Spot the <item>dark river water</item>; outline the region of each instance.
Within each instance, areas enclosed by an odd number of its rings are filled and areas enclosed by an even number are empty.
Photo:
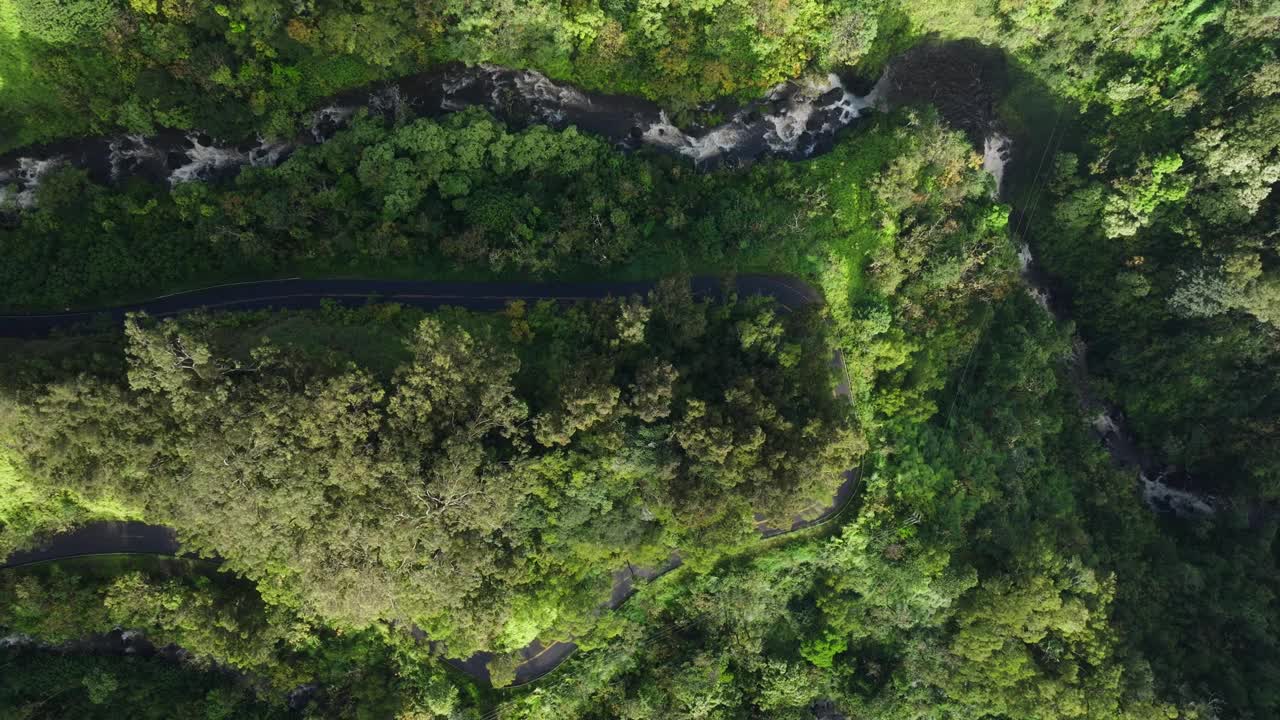
[[[677,127],[659,107],[643,99],[587,92],[551,80],[535,71],[455,66],[341,94],[312,114],[309,128],[290,140],[263,139],[251,144],[228,144],[199,132],[168,132],[149,137],[127,135],[73,140],[20,150],[0,158],[0,210],[33,206],[41,178],[54,168],[68,165],[87,170],[100,183],[140,176],[172,185],[231,176],[246,166],[275,166],[297,148],[326,142],[362,111],[390,121],[412,117],[434,117],[471,107],[482,107],[515,127],[541,123],[557,128],[572,126],[607,139],[624,151],[650,147],[686,157],[704,169],[747,163],[766,157],[800,160],[831,149],[840,131],[873,112],[914,100],[930,101],[982,151],[984,167],[1000,182],[1014,149],[995,118],[994,103],[1000,92],[989,58],[974,57],[972,44],[949,51],[949,45],[906,54],[872,83],[834,73],[780,85],[758,100],[746,103],[724,102],[703,109],[726,120],[711,127]],[[1084,342],[1076,339],[1077,352],[1068,361],[1073,384],[1097,436],[1117,464],[1137,470],[1141,495],[1153,510],[1189,517],[1214,513],[1215,500],[1170,486],[1161,464],[1141,452],[1124,425],[1122,413],[1097,399],[1090,387]],[[1029,248],[1020,249],[1027,289],[1056,320],[1066,320],[1064,308],[1053,302],[1052,282],[1037,266]],[[548,670],[573,651],[570,643],[558,643],[562,652],[552,653],[525,669],[531,677]],[[487,676],[483,656],[457,662],[468,673]],[[631,594],[631,578],[616,584],[612,607]],[[57,537],[42,552],[57,555]],[[76,545],[67,552],[78,555],[93,551]],[[631,570],[637,579],[657,570]]]
[[[920,46],[894,59],[875,82],[833,72],[778,85],[763,97],[751,102],[722,101],[704,106],[707,115],[725,118],[718,125],[677,127],[659,106],[641,98],[584,91],[531,70],[455,65],[340,94],[312,113],[310,127],[292,139],[263,139],[251,144],[225,143],[199,132],[171,131],[148,137],[130,135],[77,139],[19,150],[0,158],[0,209],[33,206],[41,178],[54,168],[67,165],[85,169],[96,180],[107,183],[137,176],[171,184],[230,177],[246,166],[275,166],[297,148],[326,142],[363,111],[390,122],[415,117],[438,117],[470,107],[482,107],[516,128],[541,123],[558,129],[571,126],[604,138],[627,152],[647,146],[686,157],[705,170],[746,163],[767,157],[800,160],[831,149],[839,132],[870,114],[905,103],[924,101],[935,105],[948,122],[964,131],[983,155],[983,165],[1000,184],[1014,149],[995,114],[995,106],[1005,90],[1004,59],[998,52],[973,43],[959,42]],[[1083,341],[1076,340],[1080,351],[1072,361],[1076,386],[1096,430],[1118,463],[1141,468],[1144,498],[1155,508],[1184,515],[1211,512],[1213,500],[1173,489],[1158,463],[1141,455],[1124,427],[1122,413],[1097,401],[1088,389]],[[1044,310],[1065,321],[1066,306],[1050,302],[1052,282],[1038,269],[1027,245],[1021,246],[1024,279]]]
[[[439,70],[341,94],[312,113],[309,129],[291,139],[263,139],[251,144],[229,144],[197,131],[170,131],[147,137],[128,135],[70,140],[16,151],[0,159],[0,201],[27,208],[34,203],[41,178],[55,167],[69,165],[87,170],[97,182],[111,182],[135,175],[175,184],[232,175],[244,166],[275,166],[296,148],[325,142],[362,111],[389,121],[415,117],[436,117],[470,107],[482,107],[515,127],[541,123],[558,129],[570,126],[607,139],[625,151],[650,146],[687,157],[706,169],[773,156],[799,160],[831,148],[837,132],[886,103],[887,73],[859,93],[836,73],[778,85],[764,97],[749,103],[720,102],[704,109],[727,120],[713,127],[677,127],[659,106],[640,98],[587,92],[554,81],[535,71],[452,65]]]

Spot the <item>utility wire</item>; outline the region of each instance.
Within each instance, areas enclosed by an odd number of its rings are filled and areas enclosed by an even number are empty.
[[[1048,176],[1041,180],[1046,161],[1052,152],[1056,153],[1062,136],[1058,131],[1067,106],[1064,102],[1060,107],[1033,177],[1029,197],[1028,212],[1020,218],[1022,230],[1015,228],[1011,233],[1011,237],[1018,238],[1029,229],[1031,220],[1039,204],[1039,200],[1048,181]],[[944,426],[950,425],[956,403],[963,391],[974,355],[981,344],[992,317],[988,315],[983,321],[976,340],[969,352],[946,415]]]

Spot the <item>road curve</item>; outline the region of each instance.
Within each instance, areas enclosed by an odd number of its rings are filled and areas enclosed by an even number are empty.
[[[13,553],[0,565],[0,569],[12,568],[35,563],[107,554],[178,555],[180,548],[175,532],[171,528],[134,521],[103,521],[92,523],[54,535],[44,543],[34,548]]]
[[[503,309],[509,302],[550,300],[564,303],[613,297],[644,296],[657,285],[655,281],[575,283],[463,282],[293,278],[230,284],[168,295],[132,305],[61,313],[0,315],[0,337],[34,338],[64,331],[120,324],[128,312],[143,311],[154,317],[166,317],[198,310],[316,309],[328,301],[354,307],[371,302],[392,302],[425,309],[453,306],[488,311]],[[36,549],[11,554],[0,569],[90,555],[125,554],[176,555],[181,550],[173,529],[136,522],[100,522],[55,535]],[[742,275],[734,277],[697,276],[690,279],[694,297],[716,299],[730,288],[740,296],[766,296],[774,298],[785,312],[823,300],[820,292],[796,278],[772,275]],[[520,651],[524,660],[516,671],[515,685],[529,683],[556,668],[578,648],[575,643],[563,641],[544,646],[538,640]],[[835,516],[849,504],[857,484],[857,473],[849,470],[828,507],[812,518],[796,517],[788,528],[773,528],[759,521],[756,528],[764,539],[811,527]],[[627,568],[616,571],[608,608],[616,609],[634,594],[636,581],[651,580],[679,566],[682,560],[675,554],[661,568]],[[454,667],[479,680],[490,681],[487,663],[494,655],[482,652],[464,660],[446,659]],[[843,367],[838,356],[835,365]]]
[[[357,307],[370,302],[387,302],[428,309],[452,306],[482,311],[502,310],[509,302],[550,300],[565,303],[611,297],[644,296],[657,285],[654,281],[566,283],[492,282],[290,278],[229,284],[163,296],[135,304],[98,309],[42,314],[0,314],[0,337],[41,337],[55,331],[104,324],[120,324],[128,312],[143,311],[155,317],[167,317],[201,309],[220,310],[315,309],[328,302]],[[767,296],[775,298],[784,311],[821,301],[820,292],[796,278],[772,275],[741,275],[729,279],[713,276],[697,276],[690,279],[695,298],[719,298],[729,285],[741,296]]]
[[[53,536],[35,548],[14,553],[0,566],[0,570],[38,563],[101,555],[179,555],[182,549],[172,528],[133,521],[120,522],[104,521],[91,523]],[[573,641],[557,641],[545,646],[537,640],[519,651],[524,661],[516,668],[514,686],[523,685],[538,679],[555,669],[578,649]],[[757,529],[763,540],[805,529],[832,519],[851,504],[858,481],[858,472],[848,470],[828,507],[814,518],[795,517],[790,527],[781,530],[758,521]],[[683,564],[679,554],[673,553],[666,563],[656,568],[627,566],[614,572],[611,596],[604,605],[614,611],[637,592],[636,582],[652,581]],[[489,652],[479,652],[465,659],[445,658],[445,662],[477,680],[489,682],[488,662],[496,656]]]

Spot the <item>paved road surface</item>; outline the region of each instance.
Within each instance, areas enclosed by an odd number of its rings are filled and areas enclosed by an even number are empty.
[[[232,284],[170,295],[135,304],[110,308],[46,314],[0,314],[0,337],[38,337],[56,330],[68,330],[100,322],[120,323],[129,311],[144,311],[159,318],[205,308],[222,310],[313,309],[328,301],[356,307],[371,301],[390,302],[427,309],[454,306],[483,311],[500,310],[513,300],[553,300],[565,303],[609,297],[643,296],[656,285],[652,281],[580,283],[456,282],[341,279],[310,280],[297,278]],[[763,275],[741,275],[732,284],[741,296],[773,296],[783,309],[789,310],[822,300],[818,291],[793,278]],[[695,297],[714,298],[722,295],[723,279],[711,276],[697,276],[691,281]]]
[[[372,301],[391,302],[428,309],[451,305],[477,310],[500,310],[513,300],[569,302],[647,294],[656,284],[648,281],[603,283],[516,283],[356,280],[307,280],[297,278],[232,284],[165,296],[141,303],[105,309],[46,314],[0,315],[0,337],[40,337],[57,330],[72,330],[101,323],[120,323],[129,311],[144,311],[158,318],[206,308],[222,310],[314,309],[326,300],[354,306]],[[172,529],[131,522],[127,523],[95,523],[57,535],[35,550],[15,553],[0,568],[88,555],[129,553],[171,555],[180,550]],[[733,287],[741,296],[771,296],[787,311],[822,300],[820,292],[791,277],[744,274],[733,279]],[[556,642],[546,647],[537,641],[520,651],[525,660],[516,671],[516,684],[528,683],[557,667],[578,648],[573,642]],[[662,568],[625,568],[614,573],[614,585],[607,606],[614,610],[634,594],[636,580],[650,580],[678,567],[681,559],[675,554]],[[789,528],[772,528],[761,522],[757,527],[764,538],[809,527],[843,510],[857,486],[856,473],[849,471],[828,508],[810,519],[796,517]],[[453,666],[478,679],[489,680],[487,662],[494,656],[480,652],[464,660],[448,659]],[[690,280],[696,298],[719,298],[726,287],[722,278],[701,275]],[[840,393],[849,394],[842,384]]]
[[[177,555],[180,547],[172,528],[130,521],[125,522],[96,522],[55,535],[40,546],[30,550],[16,552],[8,557],[0,568],[8,568],[48,561],[103,554],[130,554]]]

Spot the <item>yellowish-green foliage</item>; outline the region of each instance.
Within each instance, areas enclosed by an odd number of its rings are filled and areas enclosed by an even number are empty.
[[[22,480],[6,453],[0,450],[0,520],[6,527],[12,525],[21,515],[26,508],[36,502],[36,490],[30,485]]]
[[[538,346],[515,350],[480,322],[474,332],[434,314],[395,333],[410,351],[389,379],[274,337],[249,349],[231,326],[217,330],[206,318],[189,327],[128,323],[128,375],[81,375],[47,398],[19,407],[8,440],[28,460],[42,487],[65,487],[96,497],[134,496],[148,508],[148,519],[180,527],[185,548],[218,553],[225,568],[254,578],[269,603],[294,605],[336,627],[366,628],[388,619],[414,623],[455,653],[516,649],[569,623],[586,624],[609,589],[608,575],[626,561],[668,557],[674,547],[697,547],[706,563],[755,534],[751,507],[789,516],[830,491],[861,445],[827,390],[830,349],[812,313],[777,314],[759,304],[722,305],[712,310],[666,284],[651,296],[652,313],[618,300],[558,313],[554,305],[535,307],[529,326]],[[202,428],[194,445],[170,434],[166,427]],[[167,419],[153,425],[140,417],[161,408]],[[288,377],[305,378],[305,390],[293,391]],[[726,361],[723,367],[706,366],[703,354]],[[51,455],[31,450],[44,438]],[[371,314],[352,314],[348,322],[366,322]],[[726,387],[695,395],[715,381]],[[328,376],[330,359],[343,372]],[[174,365],[175,345],[185,360]]]
[[[0,449],[0,557],[30,542],[37,534],[52,532],[93,520],[119,520],[140,518],[140,513],[126,504],[110,499],[89,501],[70,491],[50,492],[32,485],[5,449]]]
[[[17,35],[20,28],[12,0],[0,0],[0,42],[7,46],[12,44]],[[15,75],[16,68],[15,63],[2,61],[8,59],[9,53],[0,50],[0,91],[3,91],[8,83],[8,76]]]
[[[21,27],[14,0],[0,0],[0,32],[4,33],[11,39],[17,35],[21,29]]]
[[[907,111],[864,122],[824,157],[702,174],[671,158],[625,155],[576,130],[511,132],[478,113],[385,126],[366,120],[275,167],[217,183],[153,190],[97,185],[57,172],[44,182],[52,203],[0,231],[0,284],[11,306],[55,306],[188,281],[215,267],[230,273],[307,270],[441,278],[446,273],[651,278],[677,271],[787,273],[821,285],[826,306],[800,327],[758,307],[743,317],[693,304],[688,292],[559,316],[548,306],[510,307],[495,338],[481,321],[368,333],[282,321],[233,343],[216,323],[132,329],[127,390],[118,365],[78,379],[56,369],[16,433],[0,413],[0,445],[32,459],[29,467],[0,456],[0,550],[92,517],[128,517],[127,496],[259,585],[265,605],[218,597],[214,587],[127,576],[110,585],[102,618],[26,581],[22,603],[0,601],[0,628],[51,638],[74,638],[85,618],[135,627],[241,669],[305,682],[293,659],[311,639],[294,608],[344,634],[359,626],[389,643],[410,622],[456,653],[491,649],[494,685],[513,682],[525,642],[575,635],[585,651],[555,679],[488,715],[535,718],[813,717],[819,703],[863,720],[1196,719],[1205,699],[1244,719],[1280,716],[1274,521],[1156,524],[1081,422],[1073,377],[1063,371],[1071,336],[1020,290],[1004,208],[967,140],[928,112]],[[753,95],[806,71],[849,63],[872,75],[891,47],[929,32],[1000,46],[1017,90],[997,106],[1022,158],[1041,157],[1048,180],[1010,163],[1019,230],[1062,285],[1107,394],[1147,446],[1223,491],[1240,510],[1280,497],[1275,415],[1280,288],[1273,187],[1280,176],[1280,45],[1275,0],[909,0],[355,1],[0,0],[0,150],[73,133],[197,126],[219,132],[292,134],[322,96],[447,60],[531,67],[586,87],[658,98],[675,117],[718,94]],[[856,459],[862,473],[855,501],[830,540],[774,539],[754,559],[723,560],[756,540],[754,515],[787,521]],[[658,567],[676,547],[686,566],[602,621],[596,611],[618,566]],[[420,676],[405,719],[483,713],[449,684]],[[829,357],[840,348],[859,432],[842,427],[847,407],[828,407]],[[72,678],[99,705],[123,679],[98,671]],[[431,667],[423,642],[398,679]],[[1090,111],[1053,120],[1066,97]],[[326,658],[335,675],[370,663]],[[175,343],[191,364],[174,369]]]

